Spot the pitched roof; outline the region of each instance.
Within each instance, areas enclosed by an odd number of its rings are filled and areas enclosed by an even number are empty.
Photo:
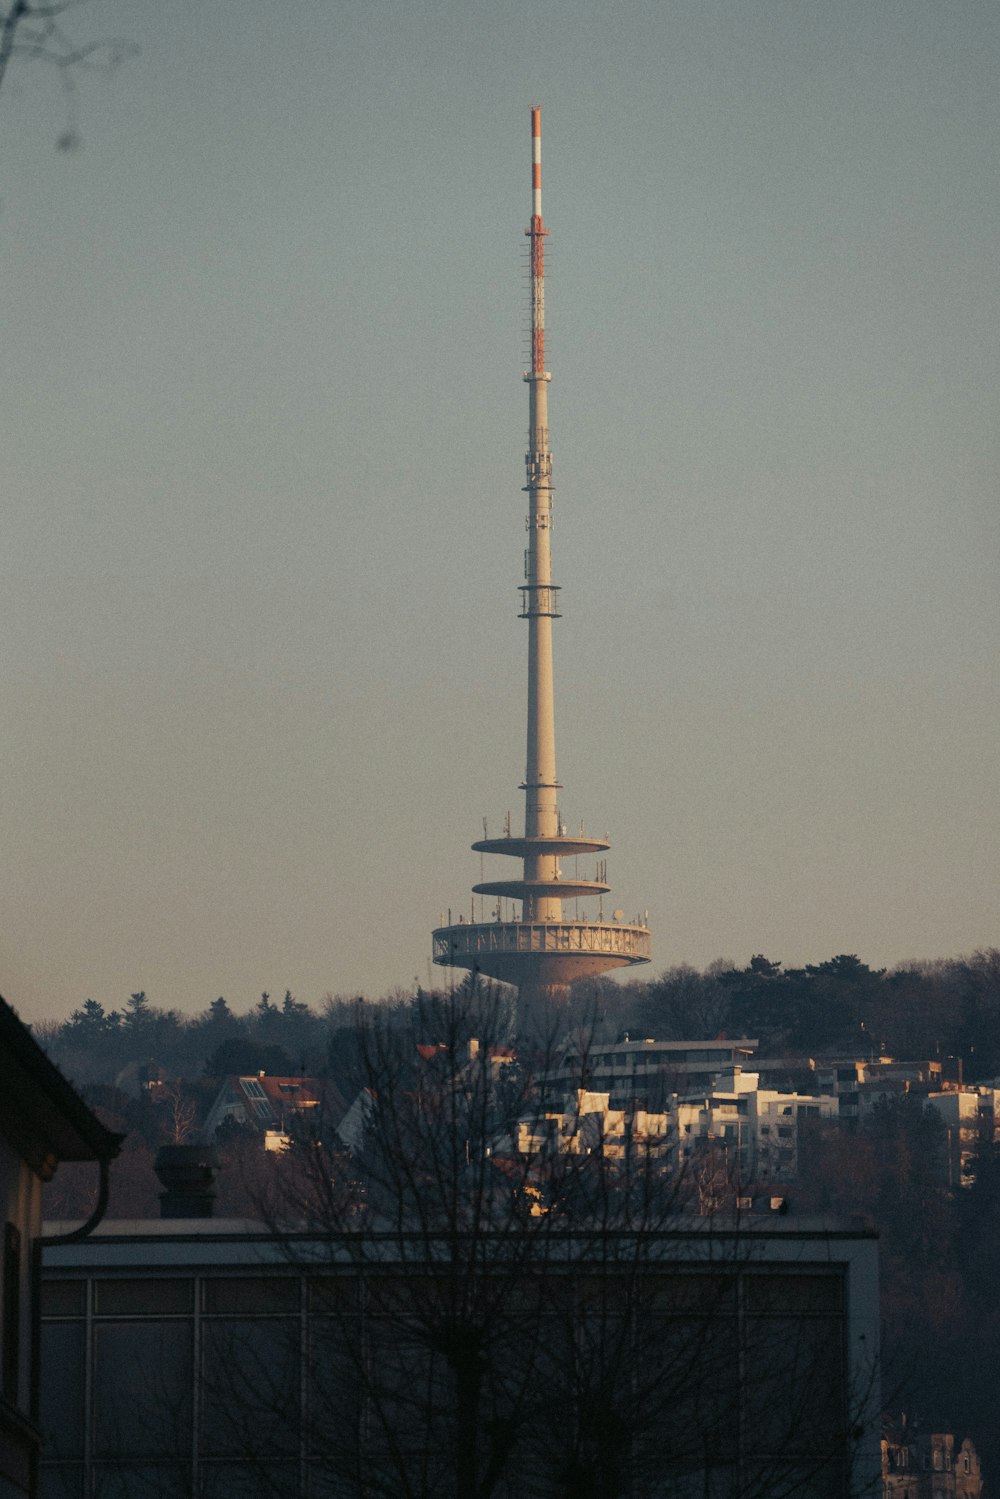
[[[228,1114],[240,1108],[248,1120],[260,1127],[281,1123],[291,1115],[317,1111],[339,1118],[346,1109],[341,1095],[334,1082],[316,1077],[258,1074],[226,1076],[206,1121],[205,1129],[211,1130]]]
[[[323,1081],[314,1077],[294,1076],[275,1076],[267,1074],[254,1074],[235,1077],[231,1080],[245,1097],[251,1100],[259,1100],[261,1095],[276,1108],[316,1106],[324,1096],[325,1086]]]
[[[59,1161],[109,1161],[118,1155],[123,1136],[107,1129],[89,1108],[37,1042],[9,1004],[0,997],[0,1130],[19,1154],[40,1174],[49,1175]]]

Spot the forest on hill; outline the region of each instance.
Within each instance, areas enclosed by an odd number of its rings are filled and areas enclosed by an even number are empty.
[[[1000,1076],[1000,948],[965,956],[876,971],[847,953],[796,969],[756,954],[743,969],[721,959],[702,971],[686,965],[671,968],[652,980],[618,984],[606,979],[585,982],[575,987],[566,1013],[567,1027],[586,1023],[598,1040],[613,1040],[623,1033],[663,1040],[746,1036],[758,1040],[760,1056],[794,1058],[828,1056],[939,1058],[970,1082]],[[250,1010],[237,1014],[221,996],[193,1015],[159,1007],[143,992],[132,993],[117,1009],[89,997],[68,1018],[37,1023],[32,1030],[66,1074],[79,1085],[99,1083],[128,1088],[136,1071],[149,1063],[186,1080],[252,1071],[323,1076],[336,1071],[338,1048],[360,998],[330,995],[314,1007],[286,992],[279,1002],[265,992]],[[370,1002],[405,1014],[420,996],[399,990]]]

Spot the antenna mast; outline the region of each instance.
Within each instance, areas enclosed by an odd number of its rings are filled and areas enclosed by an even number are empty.
[[[526,474],[528,544],[522,593],[522,614],[529,626],[526,775],[523,787],[525,794],[525,839],[554,838],[559,834],[555,742],[552,629],[558,591],[552,581],[551,552],[552,516],[552,456],[549,446],[547,392],[551,376],[545,369],[544,227],[541,198],[541,108],[534,105],[531,111],[532,179],[532,214],[529,229],[531,369],[523,374],[529,388],[529,429]],[[560,896],[531,893],[525,899],[524,916],[526,920],[561,921],[562,908]],[[558,860],[551,854],[529,854],[525,859],[525,882],[534,886],[559,879]]]

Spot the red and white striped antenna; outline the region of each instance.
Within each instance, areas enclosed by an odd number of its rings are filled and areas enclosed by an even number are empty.
[[[544,239],[547,233],[543,224],[541,198],[541,107],[536,105],[531,110],[532,156],[532,217],[528,233],[530,240],[531,316],[531,373],[537,376],[545,373],[544,263]]]

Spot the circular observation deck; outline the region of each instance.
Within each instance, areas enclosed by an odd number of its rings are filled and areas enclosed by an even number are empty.
[[[559,922],[499,921],[451,925],[432,932],[434,964],[471,969],[513,986],[536,985],[562,988],[581,978],[593,977],[614,968],[645,963],[651,960],[651,932],[641,924],[566,920]]]

